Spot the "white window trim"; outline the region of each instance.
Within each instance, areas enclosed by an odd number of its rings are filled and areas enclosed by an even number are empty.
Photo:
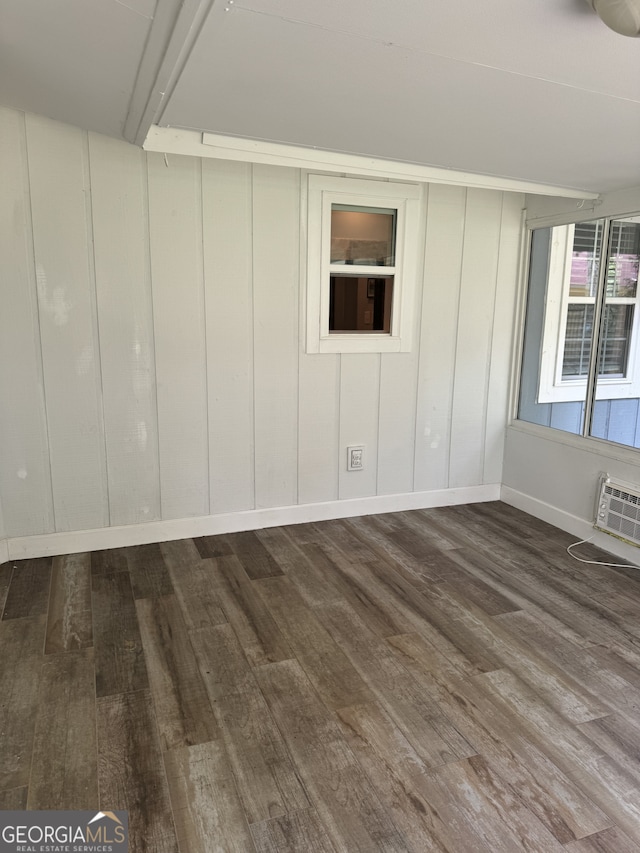
[[[538,402],[543,403],[584,401],[587,385],[587,378],[563,379],[562,373],[568,305],[580,303],[593,304],[593,299],[575,297],[570,300],[566,283],[570,274],[575,225],[571,224],[553,227],[553,240],[550,251],[546,302],[542,345]],[[635,299],[624,298],[607,300],[607,304],[635,304],[628,368],[626,378],[606,378],[599,375],[596,390],[596,399],[619,399],[640,397],[640,365],[637,360],[640,343],[640,286]]]
[[[420,203],[422,189],[420,185],[309,175],[307,226],[307,307],[306,352],[311,353],[348,353],[405,352],[411,350],[418,265],[418,240]],[[394,275],[391,327],[391,333],[329,333],[329,305],[330,275],[338,272],[347,273],[346,267],[330,265],[331,211],[332,204],[395,208],[397,212],[395,259],[395,267],[382,267],[356,266],[348,268],[348,272],[370,277]]]

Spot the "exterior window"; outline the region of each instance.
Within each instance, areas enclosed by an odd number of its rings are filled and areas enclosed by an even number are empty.
[[[311,175],[309,181],[307,296],[307,352],[379,352],[408,351],[411,346],[411,318],[415,284],[420,188],[416,186]]]
[[[587,382],[594,338],[598,337],[600,341],[598,373],[600,398],[606,394],[609,398],[640,397],[640,364],[635,370],[634,348],[638,330],[638,268],[640,257],[640,217],[622,220],[600,221],[552,228],[547,289],[547,309],[545,314],[539,394],[538,402],[574,401],[582,399]],[[598,298],[602,303],[601,319],[598,330],[594,329],[594,314]],[[605,226],[608,233],[608,246],[602,246]],[[605,263],[605,274],[601,283],[600,266]]]
[[[640,262],[640,215],[535,230],[532,235],[525,331],[518,417],[522,420],[640,448],[640,312],[638,282]]]

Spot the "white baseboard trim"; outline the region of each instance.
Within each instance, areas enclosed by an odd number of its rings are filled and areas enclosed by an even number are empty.
[[[6,539],[2,539],[0,542],[0,565],[1,565],[9,560],[9,556],[8,543]]]
[[[62,532],[32,536],[9,538],[7,542],[9,559],[13,560],[108,549],[209,535],[214,535],[284,525],[432,507],[500,500],[500,484],[478,486],[369,497],[328,502],[252,510],[233,513],[186,518],[90,530]]]
[[[501,489],[501,500],[506,503],[555,526],[575,536],[577,540],[592,538],[592,544],[618,557],[636,564],[640,564],[640,549],[632,545],[627,544],[614,536],[595,530],[592,521],[581,518],[543,501],[503,485]]]

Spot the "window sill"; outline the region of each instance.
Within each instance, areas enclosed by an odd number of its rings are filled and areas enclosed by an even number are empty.
[[[554,428],[515,419],[508,425],[507,429],[523,433],[570,447],[595,453],[605,458],[637,465],[640,459],[640,449],[589,436],[578,435]]]

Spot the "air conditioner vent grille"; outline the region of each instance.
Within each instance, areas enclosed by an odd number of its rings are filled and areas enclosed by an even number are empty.
[[[605,476],[601,482],[600,494],[597,511],[595,527],[603,531],[608,532],[633,544],[640,545],[640,489],[620,482],[613,482]]]

